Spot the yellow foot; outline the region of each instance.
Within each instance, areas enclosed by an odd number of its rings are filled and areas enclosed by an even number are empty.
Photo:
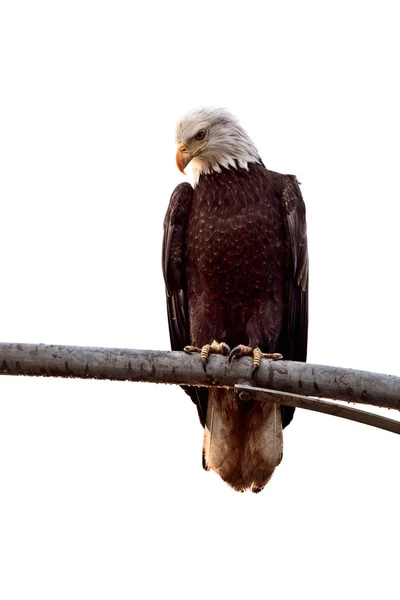
[[[203,368],[206,373],[206,367],[208,360],[210,354],[221,354],[227,356],[230,352],[230,348],[226,343],[222,342],[220,343],[214,340],[211,344],[207,344],[200,348],[193,346],[185,346],[184,351],[188,353],[199,352],[203,367]]]
[[[240,344],[231,350],[229,357],[229,363],[235,357],[239,358],[243,356],[253,356],[252,377],[260,366],[261,358],[266,358],[270,360],[279,360],[284,357],[279,353],[263,353],[258,347],[254,348]]]

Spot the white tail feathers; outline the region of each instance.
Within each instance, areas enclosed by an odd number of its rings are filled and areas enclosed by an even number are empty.
[[[271,477],[277,465],[281,462],[283,449],[282,425],[280,407],[273,403],[252,401],[248,402],[238,401],[234,396],[233,390],[214,388],[209,390],[209,398],[205,430],[203,452],[205,467],[214,470],[233,488],[240,491],[250,489],[254,492],[260,492]]]

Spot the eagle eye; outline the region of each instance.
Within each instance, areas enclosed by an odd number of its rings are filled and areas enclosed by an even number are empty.
[[[199,141],[202,141],[205,137],[206,133],[205,129],[200,129],[196,135],[195,134],[195,139]]]

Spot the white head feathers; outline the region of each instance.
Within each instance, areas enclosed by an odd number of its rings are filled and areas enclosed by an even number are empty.
[[[248,163],[260,163],[261,159],[255,146],[236,118],[226,109],[214,108],[205,108],[189,111],[176,125],[176,142],[186,147],[191,157],[195,186],[201,174],[208,174],[214,171],[220,172],[221,168],[240,167],[248,169]]]

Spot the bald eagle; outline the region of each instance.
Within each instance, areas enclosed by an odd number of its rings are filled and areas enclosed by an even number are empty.
[[[308,258],[304,202],[295,176],[276,173],[265,167],[254,144],[236,118],[224,109],[202,109],[189,112],[176,126],[177,165],[181,172],[191,162],[195,184],[181,183],[173,191],[164,221],[163,264],[171,345],[173,350],[198,351],[205,365],[211,352],[229,354],[229,359],[249,355],[253,356],[253,372],[257,369],[262,357],[306,361],[308,317]],[[204,428],[203,465],[206,470],[213,470],[235,490],[259,492],[266,485],[282,458],[283,444],[282,429],[292,421],[294,409],[265,402],[238,400],[231,389],[185,387],[197,407],[200,421]]]

